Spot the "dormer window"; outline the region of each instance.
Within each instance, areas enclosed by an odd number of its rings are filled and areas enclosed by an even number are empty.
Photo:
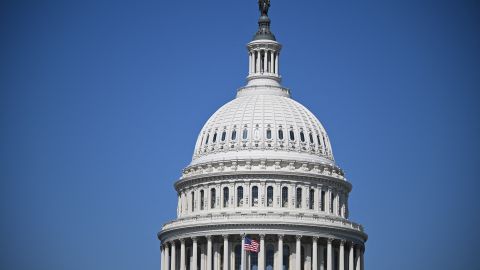
[[[281,129],[279,129],[278,132],[278,138],[279,140],[283,140],[284,138],[283,134],[283,130]]]
[[[267,139],[271,139],[272,137],[272,133],[270,129],[267,129],[266,133],[266,137]]]
[[[294,131],[292,130],[290,130],[289,135],[290,140],[293,141],[295,140]]]
[[[305,142],[305,138],[303,130],[302,132],[301,130],[300,135],[301,142]]]
[[[259,140],[260,138],[258,124],[254,130],[254,138],[255,140]]]

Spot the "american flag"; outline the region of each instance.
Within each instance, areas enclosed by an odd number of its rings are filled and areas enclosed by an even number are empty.
[[[245,237],[245,242],[244,246],[243,246],[245,250],[257,253],[259,252],[259,243],[256,241],[247,237]]]

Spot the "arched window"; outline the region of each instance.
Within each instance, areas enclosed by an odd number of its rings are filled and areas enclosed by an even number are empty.
[[[272,137],[272,133],[270,129],[267,129],[266,133],[266,137],[267,139],[271,139]]]
[[[209,134],[207,134],[206,141],[205,140],[205,145],[208,145],[209,139]]]
[[[236,132],[235,128],[232,132],[231,137],[232,142],[234,140],[236,140]]]
[[[297,188],[296,191],[296,208],[301,208],[302,202],[302,190],[301,188]]]
[[[192,190],[191,195],[191,206],[192,212],[194,211],[195,201],[195,194]]]
[[[258,188],[257,186],[253,186],[252,189],[252,206],[258,206]]]
[[[285,270],[289,270],[290,262],[289,264],[290,253],[290,249],[288,245],[284,244],[283,247],[283,257],[282,261],[283,265],[282,269]]]
[[[283,130],[281,129],[279,129],[278,132],[278,138],[279,140],[283,140],[284,138],[283,134]],[[207,140],[208,142],[208,139]]]
[[[228,187],[224,187],[223,192],[223,207],[228,207],[229,201],[229,189]]]
[[[325,211],[325,191],[321,191],[321,211]]]
[[[213,209],[216,207],[216,189],[214,188],[213,187],[210,191],[210,208]]]
[[[292,142],[293,141],[295,140],[294,131],[292,130],[290,130],[289,134],[289,138]]]
[[[282,190],[282,207],[288,207],[288,187],[283,187]]]
[[[242,139],[246,140],[248,137],[248,129],[246,128],[243,130]]]
[[[301,130],[300,135],[301,142],[305,142],[305,138],[303,130],[302,132]]]
[[[314,197],[315,191],[314,189],[310,189],[309,194],[309,209],[314,209]]]
[[[273,205],[273,188],[274,187],[270,186],[268,187],[267,188],[267,207],[272,207]]]
[[[200,210],[204,210],[204,190],[201,190],[200,193]]]
[[[243,187],[239,186],[237,189],[237,207],[243,206]]]
[[[319,135],[317,135],[317,142],[319,147],[321,147],[321,143]]]
[[[221,140],[222,142],[225,141],[226,137],[226,131],[223,131],[222,133]]]
[[[270,244],[268,246],[267,244],[266,255],[266,270],[273,270],[274,264],[274,246]]]
[[[313,136],[312,133],[309,133],[309,135],[310,143],[313,144],[314,142]]]
[[[215,132],[213,136],[212,143],[215,143],[217,138],[217,133]]]

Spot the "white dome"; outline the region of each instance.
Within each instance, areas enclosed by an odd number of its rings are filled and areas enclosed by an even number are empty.
[[[263,89],[241,88],[236,98],[223,106],[214,113],[203,127],[198,137],[191,165],[216,161],[258,159],[277,159],[316,162],[334,164],[334,160],[329,140],[326,131],[317,118],[304,106],[290,98],[288,90],[275,87],[266,91],[264,85]]]

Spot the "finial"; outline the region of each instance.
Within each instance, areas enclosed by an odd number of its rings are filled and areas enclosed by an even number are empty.
[[[268,13],[270,5],[270,0],[258,0],[259,8],[261,15],[258,21],[259,28],[253,39],[254,40],[259,40],[263,39],[270,40],[276,40],[272,32],[271,34],[270,27],[270,20],[268,17]]]

